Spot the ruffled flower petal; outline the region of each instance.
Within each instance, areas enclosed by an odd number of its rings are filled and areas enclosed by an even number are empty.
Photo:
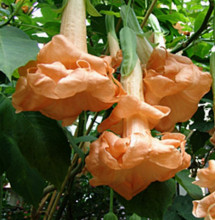
[[[208,188],[210,192],[214,192],[215,190],[215,160],[209,160],[209,166],[206,168],[205,168],[198,170],[197,175],[198,180],[193,182],[195,184],[201,187],[203,187]]]
[[[97,140],[91,144],[89,156],[86,159],[86,165],[88,170],[92,173],[93,177],[90,182],[92,186],[103,185],[108,185],[128,200],[143,190],[146,189],[149,184],[155,181],[164,181],[169,179],[175,175],[175,173],[188,167],[190,163],[190,156],[185,151],[185,136],[181,134],[176,134],[165,133],[161,140],[151,137],[150,128],[154,128],[161,118],[166,116],[169,112],[168,107],[152,106],[131,96],[123,96],[112,112],[110,116],[99,125],[99,131],[109,129],[123,136],[122,138],[108,131],[104,131],[98,140]]]
[[[86,165],[88,170],[92,173],[93,177],[90,181],[90,184],[94,186],[103,185],[108,185],[128,200],[143,190],[146,189],[149,184],[155,181],[164,181],[173,177],[175,173],[189,166],[191,157],[184,152],[184,147],[185,143],[184,136],[182,142],[180,133],[177,140],[177,134],[174,135],[175,140],[178,141],[179,147],[183,153],[178,150],[175,145],[175,141],[171,139],[167,142],[162,142],[148,134],[142,135],[144,134],[137,133],[125,138],[121,138],[110,132],[106,131],[100,136],[100,138],[91,144],[89,157],[86,158]],[[171,145],[171,141],[173,141],[173,145]]]
[[[171,110],[170,114],[166,117],[161,120],[156,129],[162,131],[170,131],[174,129],[174,125],[178,122],[182,122],[186,121],[191,118],[197,109],[200,100],[210,89],[212,79],[209,73],[203,72],[195,65],[192,62],[189,58],[182,56],[171,54],[164,50],[160,49],[155,49],[151,55],[146,67],[144,79],[144,84],[145,88],[144,92],[146,102],[150,104],[168,106]]]
[[[170,110],[168,107],[155,105],[156,106],[152,106],[144,102],[139,101],[136,97],[128,95],[121,97],[120,101],[118,102],[117,107],[115,107],[110,116],[101,123],[98,127],[98,131],[101,132],[105,130],[110,129],[116,133],[120,135],[122,135],[122,119],[124,118],[128,118],[132,116],[138,114],[140,118],[141,117],[147,119],[147,126],[149,126],[149,129],[153,129],[155,126],[161,119],[169,114]]]
[[[193,201],[193,212],[192,212],[195,217],[200,218],[206,217],[205,219],[215,219],[215,192],[212,193],[204,198],[200,200],[197,200]],[[210,215],[210,218],[209,217]]]
[[[45,45],[40,51],[37,58],[37,62],[29,63],[26,67],[20,68],[21,76],[17,83],[16,90],[13,96],[13,104],[17,111],[39,111],[43,114],[51,118],[58,120],[63,120],[63,125],[70,125],[83,110],[100,111],[108,108],[118,101],[121,96],[125,94],[125,93],[120,84],[112,75],[114,71],[104,59],[90,55],[76,48],[62,35],[58,35],[53,37],[52,41]]]

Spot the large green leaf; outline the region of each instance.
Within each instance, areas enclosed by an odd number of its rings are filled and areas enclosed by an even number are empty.
[[[189,170],[183,170],[179,172],[178,172],[175,177],[177,181],[187,192],[193,199],[201,199],[203,196],[201,188],[198,186],[191,183],[196,180],[194,179],[196,178],[193,178],[189,177],[190,173]]]
[[[62,129],[55,120],[47,118],[38,112],[26,112],[15,114],[15,109],[11,106],[11,101],[3,96],[0,96],[0,132],[5,134],[14,139],[18,146],[21,152],[25,157],[31,166],[35,167],[41,174],[44,178],[48,180],[54,184],[59,188],[67,172],[67,170],[70,164],[70,149],[69,144],[65,135]]]
[[[151,218],[154,220],[158,220],[163,219],[163,216],[168,207],[172,202],[173,197],[175,193],[175,181],[172,179],[169,180],[164,182],[155,182],[151,184],[148,188],[140,193],[131,200],[126,200],[120,196],[118,196],[119,200],[125,207],[127,212],[134,213],[142,217],[146,217]]]
[[[27,34],[26,34],[21,30],[17,28],[8,26],[6,26],[0,29],[0,70],[5,73],[8,78],[11,79],[12,73],[13,75],[14,70],[21,66],[25,65],[28,61],[33,60],[35,59],[39,49],[37,45],[37,42],[30,39]]]
[[[198,220],[196,219],[201,220],[204,218],[195,218],[192,214],[193,205],[192,202],[192,198],[188,195],[184,196],[179,196],[175,197],[174,201],[172,205],[173,206],[170,206],[168,210],[165,214],[163,220]]]
[[[30,167],[26,160],[21,153],[16,143],[13,139],[6,135],[0,134],[0,167],[5,171],[8,178],[14,190],[18,193],[27,201],[35,206],[37,206],[42,197],[44,186],[45,188],[45,180],[39,175],[38,171]]]

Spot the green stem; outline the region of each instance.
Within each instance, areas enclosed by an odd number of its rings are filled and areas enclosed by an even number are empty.
[[[0,220],[2,216],[2,212],[3,204],[2,205],[3,198],[3,177],[1,174],[0,179]]]
[[[141,27],[142,29],[145,25],[154,7],[157,1],[158,0],[153,0],[152,5],[151,3],[150,7],[147,12],[141,25]]]
[[[33,29],[37,29],[42,31],[43,29],[43,28],[39,26],[31,25],[22,23],[18,25],[20,26],[27,27]]]
[[[80,137],[78,136],[83,136],[84,132],[85,134],[86,120],[86,113],[84,110],[79,116],[78,131],[78,132],[77,136]]]
[[[99,114],[99,112],[97,112],[94,116],[85,134],[86,135],[88,135],[93,127],[94,124]]]
[[[58,194],[52,207],[50,213],[48,217],[48,220],[54,219],[52,218],[56,209],[58,203],[61,197],[66,185],[70,179],[70,178],[74,178],[75,175],[79,172],[80,172],[80,168],[82,167],[82,163],[79,163],[74,169],[74,164],[72,163],[68,170],[68,172],[64,180],[64,181],[61,186],[60,192]]]
[[[113,212],[113,200],[114,190],[113,192],[112,188],[110,188],[110,199],[109,208],[109,212]]]

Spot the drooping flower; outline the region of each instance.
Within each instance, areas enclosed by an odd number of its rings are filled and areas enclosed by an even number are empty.
[[[209,166],[206,168],[205,168],[198,170],[197,175],[198,180],[194,182],[193,183],[201,187],[207,187],[210,192],[214,192],[215,190],[215,160],[209,160]]]
[[[116,81],[112,75],[114,71],[107,63],[104,59],[86,53],[76,48],[67,38],[62,35],[57,35],[53,37],[52,41],[45,45],[40,51],[37,58],[37,65],[33,67],[28,68],[26,73],[25,71],[20,73],[21,76],[17,83],[16,90],[13,96],[13,104],[17,111],[39,111],[43,114],[51,118],[58,120],[63,120],[63,125],[68,125],[72,123],[80,113],[84,110],[98,111],[109,108],[114,103],[118,101],[120,96],[125,93],[124,92],[120,84]]]
[[[96,141],[91,144],[90,153],[86,160],[87,169],[92,173],[93,177],[90,181],[90,184],[94,186],[103,185],[108,185],[128,200],[143,190],[146,189],[149,184],[155,181],[164,181],[169,179],[175,175],[175,173],[188,167],[190,163],[190,157],[185,151],[185,139],[184,135],[177,133],[165,133],[160,140],[151,136],[150,129],[154,127],[158,121],[169,113],[169,109],[161,106],[152,106],[132,96],[124,96],[119,102],[110,115],[99,127],[99,132],[108,128],[117,133],[122,135],[122,138],[109,131],[105,131]]]
[[[195,65],[192,62],[189,58],[182,56],[176,55],[169,53],[165,50],[161,49],[154,49],[148,62],[145,70],[144,83],[144,93],[146,102],[153,105],[157,104],[167,106],[171,109],[170,113],[167,117],[163,118],[156,128],[161,131],[170,131],[174,129],[175,123],[180,122],[184,122],[190,119],[197,109],[200,99],[210,90],[212,79],[209,73],[203,72]]]
[[[194,216],[198,218],[202,218],[205,217],[205,220],[214,220],[215,218],[215,192],[214,192],[200,200],[197,200],[193,201],[193,210],[192,212]]]
[[[185,151],[185,136],[178,133],[165,133],[160,140],[151,136],[151,130],[156,126],[162,118],[166,117],[169,114],[170,110],[167,106],[151,105],[144,101],[142,75],[142,71],[140,61],[136,55],[135,40],[133,46],[127,47],[136,37],[132,31],[126,26],[120,33],[120,37],[122,44],[122,50],[126,56],[126,61],[122,69],[121,76],[121,82],[128,95],[122,97],[108,118],[103,121],[98,127],[98,132],[103,132],[99,139],[93,142],[90,148],[90,152],[86,159],[86,166],[93,176],[89,183],[94,186],[103,185],[108,185],[122,196],[128,200],[146,188],[154,181],[164,181],[170,179],[177,172],[188,167],[190,163],[190,157]],[[113,132],[104,131],[109,129]]]
[[[215,219],[215,161],[213,160],[209,160],[209,166],[206,168],[205,168],[198,170],[197,175],[198,180],[193,182],[195,184],[201,187],[209,188],[208,189],[211,194],[200,200],[197,200],[193,201],[193,215],[198,218],[206,217],[204,218],[210,220],[211,220]]]
[[[121,95],[125,93],[120,84],[113,76],[114,69],[108,63],[105,59],[94,56],[87,53],[86,32],[86,21],[85,0],[69,0],[63,13],[61,25],[61,34],[54,36],[51,41],[44,46],[40,51],[35,62],[31,62],[24,67],[20,68],[20,77],[16,86],[16,92],[14,93],[12,102],[17,112],[26,111],[39,111],[48,117],[58,120],[63,120],[63,126],[70,125],[83,110],[100,111],[108,108],[118,101]]]

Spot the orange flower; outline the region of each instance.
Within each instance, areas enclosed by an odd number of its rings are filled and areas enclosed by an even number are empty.
[[[209,162],[209,166],[206,168],[199,170],[198,169],[197,176],[199,180],[192,182],[195,184],[201,187],[205,187],[208,188],[211,193],[211,194],[200,200],[193,201],[193,214],[194,216],[199,218],[203,217],[207,217],[204,219],[215,219],[215,160],[210,160]]]
[[[149,184],[155,181],[164,181],[173,177],[175,173],[189,166],[190,162],[190,156],[185,153],[185,137],[181,134],[174,134],[168,133],[164,134],[161,140],[152,137],[150,131],[159,121],[163,117],[169,113],[169,109],[167,107],[157,106],[152,106],[132,96],[123,96],[108,118],[100,124],[99,131],[102,131],[108,128],[110,128],[118,134],[122,134],[122,138],[110,132],[106,131],[100,136],[100,138],[91,144],[89,156],[86,159],[86,165],[88,170],[92,173],[93,177],[90,181],[90,184],[94,186],[101,185],[108,185],[128,200],[143,190],[146,189]]]
[[[195,217],[200,218],[205,217],[205,219],[211,220],[215,219],[215,192],[212,193],[201,200],[197,200],[193,201],[193,212],[192,212]]]
[[[153,105],[157,104],[166,106],[170,107],[171,111],[169,115],[161,120],[156,129],[163,131],[170,131],[174,129],[175,123],[180,122],[184,122],[190,119],[197,109],[200,100],[210,89],[212,79],[209,73],[203,72],[195,65],[192,62],[189,58],[182,56],[171,54],[164,50],[160,49],[155,49],[151,55],[146,67],[144,79],[145,90],[144,90],[146,102]]]
[[[193,182],[195,184],[201,187],[204,187],[208,188],[210,192],[214,192],[215,190],[215,160],[209,160],[209,166],[206,168],[200,170],[199,169],[197,174],[198,180]]]
[[[17,83],[16,90],[13,96],[13,104],[17,111],[39,111],[43,114],[51,118],[58,120],[63,120],[63,126],[70,125],[83,110],[98,111],[109,108],[114,103],[118,101],[121,95],[125,93],[118,81],[113,78],[112,74],[114,71],[107,63],[104,59],[94,56],[93,56],[78,49],[62,35],[56,35],[53,39],[40,50],[37,59],[37,65],[34,64],[26,70],[26,68],[22,68],[23,72],[20,73],[21,76]]]

